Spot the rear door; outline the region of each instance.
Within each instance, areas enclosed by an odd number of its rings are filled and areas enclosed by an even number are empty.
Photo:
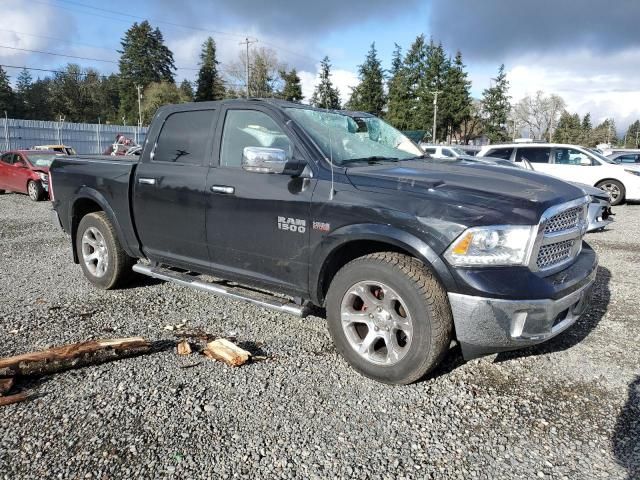
[[[269,286],[277,286],[279,290],[295,295],[308,293],[310,209],[311,196],[316,180],[281,174],[262,174],[243,170],[241,165],[244,147],[270,147],[285,150],[289,158],[303,160],[303,153],[296,148],[293,133],[269,109],[257,106],[227,107],[221,114],[216,135],[219,140],[215,155],[217,164],[210,170],[207,186],[210,191],[208,199],[207,226],[212,268],[225,273],[224,277]]]
[[[9,190],[12,188],[10,186],[11,182],[10,178],[13,172],[13,153],[6,153],[0,156],[0,189]]]
[[[589,154],[578,149],[566,147],[560,147],[552,149],[552,174],[564,180],[585,183],[590,185],[594,185],[606,176],[603,171],[603,166],[597,161],[591,158]]]
[[[209,194],[206,188],[207,175],[211,160],[214,128],[218,113],[216,109],[202,107],[198,109],[191,108],[182,111],[175,109],[167,111],[155,119],[154,123],[159,130],[153,147],[147,146],[136,170],[133,201],[134,219],[144,253],[151,259],[186,268],[198,268],[206,270],[209,264],[206,236],[206,224],[205,211]]]

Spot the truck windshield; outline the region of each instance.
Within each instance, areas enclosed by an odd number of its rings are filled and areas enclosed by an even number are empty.
[[[28,157],[29,162],[34,166],[43,167],[49,167],[53,161],[58,155],[52,154],[29,154]]]
[[[288,107],[287,112],[312,138],[327,158],[331,158],[333,163],[337,165],[344,165],[361,161],[370,161],[375,162],[404,160],[422,156],[423,152],[406,136],[385,122],[375,117],[363,117],[352,116],[335,112],[325,112],[311,109]]]

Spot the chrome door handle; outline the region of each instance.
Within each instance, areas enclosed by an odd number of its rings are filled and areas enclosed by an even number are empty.
[[[234,194],[235,190],[235,188],[230,186],[217,185],[213,185],[212,187],[211,185],[211,191],[215,193],[226,194]]]
[[[150,185],[155,185],[156,183],[156,179],[154,178],[139,178],[138,181],[139,184]]]

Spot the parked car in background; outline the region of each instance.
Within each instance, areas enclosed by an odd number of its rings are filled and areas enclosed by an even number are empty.
[[[635,168],[617,164],[605,157],[583,147],[573,145],[545,143],[517,144],[508,144],[490,145],[483,147],[478,156],[483,157],[490,156],[513,161],[520,165],[525,160],[535,167],[536,171],[548,174],[568,181],[582,183],[597,187],[608,192],[611,197],[611,205],[619,205],[626,200],[640,201],[640,170]]]
[[[464,150],[457,146],[437,146],[421,144],[420,146],[424,152],[435,158],[454,158],[469,154]]]
[[[71,147],[60,144],[54,144],[50,145],[42,145],[32,146],[31,150],[54,152],[66,155],[77,155],[76,151]]]
[[[610,154],[607,158],[617,164],[630,165],[640,165],[640,150],[635,151],[620,151]]]
[[[16,150],[3,153],[0,157],[0,195],[7,191],[28,194],[33,201],[39,201],[45,199],[48,194],[48,178],[49,168],[52,162],[56,157],[62,155],[57,152],[51,151],[23,150]]]

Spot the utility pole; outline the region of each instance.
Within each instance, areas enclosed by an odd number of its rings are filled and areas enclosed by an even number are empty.
[[[436,90],[434,91],[429,92],[434,95],[434,102],[433,100],[434,108],[433,124],[432,137],[432,142],[435,146],[436,142],[436,132],[437,110],[437,104],[438,94],[442,93],[442,91]]]
[[[249,98],[249,79],[250,75],[249,68],[249,46],[254,43],[258,43],[258,40],[251,40],[247,37],[246,36],[245,41],[239,43],[239,45],[245,45],[246,47],[246,97]]]
[[[640,128],[637,128],[636,131],[636,148],[638,148],[638,135],[640,131]]]
[[[138,132],[142,126],[142,122],[141,103],[141,97],[142,99],[141,88],[143,88],[139,85],[136,85],[137,92],[138,106],[139,119],[138,124]]]

